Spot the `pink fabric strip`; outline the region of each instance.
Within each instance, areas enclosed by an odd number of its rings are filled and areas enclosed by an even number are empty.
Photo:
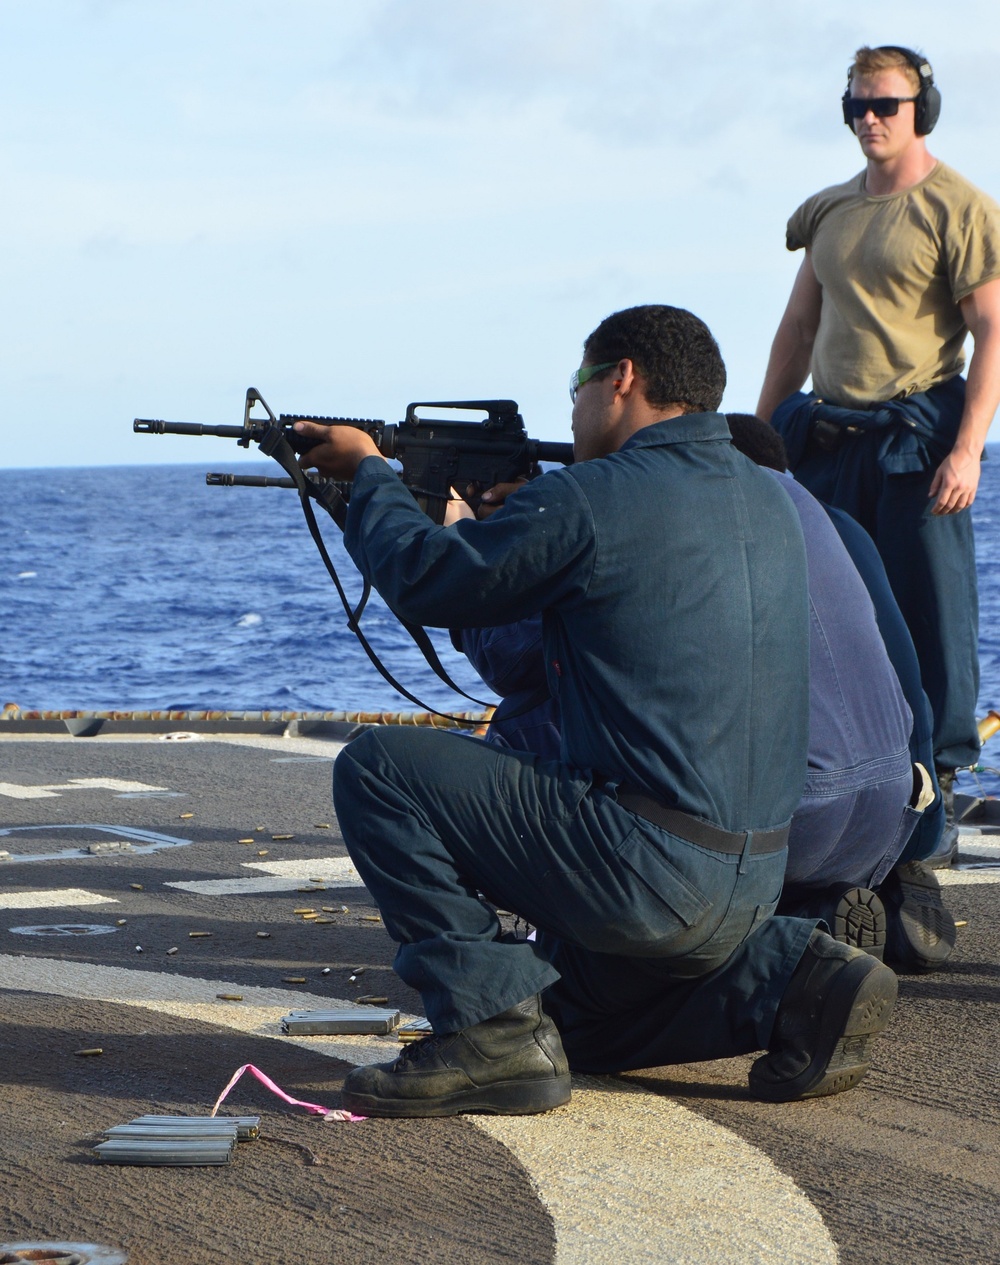
[[[267,1088],[287,1103],[302,1107],[312,1114],[322,1115],[325,1121],[341,1121],[356,1122],[368,1119],[345,1110],[329,1109],[323,1106],[294,1099],[285,1092],[263,1072],[251,1063],[239,1067],[220,1094],[212,1109],[210,1116],[215,1117],[221,1104],[245,1072],[249,1072]]]

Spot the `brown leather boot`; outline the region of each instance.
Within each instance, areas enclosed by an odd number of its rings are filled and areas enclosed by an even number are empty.
[[[571,1089],[568,1065],[556,1027],[542,1009],[538,994],[491,1018],[458,1032],[433,1035],[407,1046],[394,1062],[355,1068],[345,1079],[342,1097],[343,1107],[359,1115],[405,1117],[447,1116],[468,1112],[495,1114],[529,1114],[547,1111],[569,1101]]]

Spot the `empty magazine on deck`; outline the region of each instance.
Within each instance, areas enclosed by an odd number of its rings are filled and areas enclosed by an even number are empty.
[[[100,1162],[122,1165],[181,1166],[221,1165],[230,1163],[238,1141],[254,1140],[259,1134],[260,1118],[256,1116],[236,1117],[196,1117],[147,1115],[134,1119],[126,1124],[113,1126],[103,1131],[106,1140],[94,1148]]]
[[[193,1166],[229,1164],[236,1142],[235,1132],[228,1134],[218,1134],[200,1138],[164,1136],[157,1138],[114,1138],[97,1145],[95,1151],[102,1162],[123,1165]]]
[[[289,1035],[335,1035],[358,1034],[381,1035],[391,1032],[399,1025],[400,1015],[398,1011],[367,1007],[363,1008],[298,1011],[291,1012],[282,1019],[282,1032]]]
[[[147,1114],[134,1119],[124,1126],[115,1126],[115,1128],[128,1128],[143,1126],[173,1131],[188,1129],[209,1130],[223,1128],[235,1124],[237,1128],[237,1138],[241,1141],[257,1139],[260,1128],[260,1116],[178,1116]]]

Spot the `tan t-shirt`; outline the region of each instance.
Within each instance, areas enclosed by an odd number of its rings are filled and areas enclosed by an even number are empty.
[[[812,354],[813,389],[820,397],[845,406],[867,405],[924,391],[960,372],[965,361],[961,350],[968,331],[957,303],[979,286],[1000,276],[1000,206],[940,161],[923,181],[899,193],[872,197],[864,191],[865,172],[815,195],[800,206],[788,221],[787,244],[791,251],[807,246],[823,293],[820,322]]]

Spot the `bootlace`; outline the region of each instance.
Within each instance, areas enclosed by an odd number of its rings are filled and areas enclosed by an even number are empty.
[[[454,1034],[431,1034],[406,1045],[403,1051],[397,1057],[394,1064],[397,1069],[404,1070],[407,1066],[420,1064],[433,1056],[444,1041]]]

